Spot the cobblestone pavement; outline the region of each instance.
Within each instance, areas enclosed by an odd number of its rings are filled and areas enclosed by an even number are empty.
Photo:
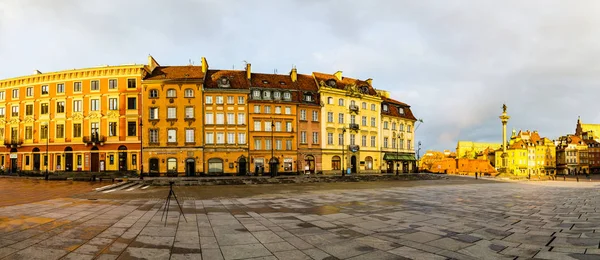
[[[36,179],[29,179],[0,177],[0,207],[40,201],[57,198],[72,196],[78,194],[91,192],[90,191],[94,188],[106,185],[111,183],[89,182],[57,181],[48,181]]]
[[[600,259],[600,221],[599,183],[555,182],[509,182],[479,184],[406,187],[391,187],[376,189],[322,191],[294,194],[271,194],[247,198],[183,201],[184,218],[178,212],[176,203],[172,203],[166,221],[161,221],[163,200],[153,199],[119,200],[89,200],[66,198],[0,208],[0,258],[7,259],[232,259],[522,259]]]

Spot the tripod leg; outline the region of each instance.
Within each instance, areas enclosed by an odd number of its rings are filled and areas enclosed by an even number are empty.
[[[165,203],[163,207],[163,213],[161,217],[161,223],[164,217],[165,217],[165,213],[168,207],[169,203],[170,197],[167,197],[166,201],[165,199]]]
[[[167,199],[168,204],[166,208],[166,213],[165,224],[164,226],[166,227],[168,220],[168,215],[170,203],[170,196],[171,196],[169,193],[169,197]]]
[[[177,198],[177,197],[173,191],[173,195],[179,207],[180,211],[184,218],[184,219],[186,222],[187,224],[187,220],[180,204]]]

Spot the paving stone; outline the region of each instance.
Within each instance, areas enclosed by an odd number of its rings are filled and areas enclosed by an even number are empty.
[[[144,248],[143,248],[128,247],[118,259],[134,259],[138,258],[145,259],[164,259],[168,260],[170,257],[170,251],[167,249]]]
[[[68,251],[64,250],[45,248],[32,246],[25,249],[17,252],[9,257],[15,259],[22,259],[35,260],[39,259],[42,260],[46,260],[59,259],[69,253]]]
[[[332,257],[332,256],[321,250],[316,248],[310,248],[312,249],[308,249],[302,250],[303,253],[309,256],[313,259],[317,260],[321,260],[329,258],[330,260]]]
[[[598,238],[584,238],[564,237],[556,237],[549,246],[559,247],[582,248],[597,248],[600,243],[600,239]]]
[[[405,246],[390,250],[388,252],[399,256],[411,259],[421,259],[440,260],[444,260],[447,258],[446,257],[439,255],[427,252],[413,248]]]
[[[335,257],[342,259],[348,258],[367,253],[368,252],[375,251],[376,249],[359,243],[354,241],[343,242],[330,244],[319,245],[318,248]]]
[[[261,244],[245,244],[247,245],[242,245],[222,246],[220,247],[223,254],[224,259],[227,260],[251,258],[266,256],[271,256],[272,254]]]
[[[427,244],[433,246],[448,250],[454,251],[458,251],[459,249],[467,247],[473,245],[469,243],[465,243],[451,238],[446,237],[428,242]]]
[[[212,260],[223,260],[223,256],[221,250],[217,248],[212,248],[208,249],[202,249],[202,259],[207,260],[207,259]]]
[[[425,232],[417,232],[409,234],[400,236],[401,238],[409,240],[416,242],[423,243],[435,240],[441,238],[441,236]]]
[[[276,252],[274,254],[278,259],[295,260],[312,260],[312,258],[302,252],[298,250],[292,250],[288,251],[284,251]]]
[[[252,232],[252,235],[257,238],[260,242],[264,244],[267,243],[284,242],[285,241],[271,231],[259,231],[255,232]]]
[[[270,252],[275,253],[273,252],[287,251],[296,249],[295,247],[287,242],[278,242],[274,243],[267,243],[263,244]]]

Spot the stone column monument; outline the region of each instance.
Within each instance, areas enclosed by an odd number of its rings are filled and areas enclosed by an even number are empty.
[[[506,104],[503,104],[503,112],[501,116],[499,117],[501,120],[503,129],[502,130],[502,146],[503,152],[501,156],[502,160],[501,159],[502,163],[500,167],[500,173],[507,173],[508,171],[508,161],[506,149],[507,149],[506,128],[507,123],[510,118],[511,117],[507,115],[506,109],[507,111],[507,107]]]

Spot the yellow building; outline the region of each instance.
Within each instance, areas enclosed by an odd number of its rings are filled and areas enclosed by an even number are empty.
[[[34,75],[19,77],[0,81],[0,140],[6,148],[0,149],[0,165],[7,171],[29,171],[36,172],[79,171],[83,172],[138,171],[140,148],[139,124],[140,120],[140,99],[139,94],[141,77],[145,72],[145,65],[124,65],[120,66],[109,66],[44,73],[36,71]]]
[[[556,174],[556,149],[554,144],[550,139],[541,137],[537,131],[520,131],[517,133],[513,130],[507,151],[508,172],[517,175],[552,175]],[[496,153],[496,165],[500,164],[502,150],[498,150]]]
[[[494,149],[492,150],[500,149],[503,145],[500,143],[490,143],[482,142],[462,141],[458,141],[456,150],[457,158],[468,158],[473,159],[477,158],[477,155],[487,149]]]
[[[143,169],[152,176],[193,176],[204,171],[203,158],[203,130],[202,117],[203,111],[202,86],[207,67],[203,66],[160,66],[150,55],[149,59],[148,74],[144,79],[142,92],[143,96]],[[202,65],[206,64],[204,57]]]
[[[414,146],[414,128],[416,120],[410,108],[407,104],[389,98],[389,92],[378,90],[382,99],[380,131],[382,159],[381,168],[381,172],[390,173],[404,173],[413,172],[417,170]]]
[[[584,174],[590,172],[588,153],[588,145],[578,135],[567,135],[565,136],[561,136],[556,142],[557,164],[557,173],[568,175],[571,174]]]
[[[250,84],[250,69],[246,71],[238,70],[208,70],[204,83],[204,103],[202,104],[205,108],[204,119],[204,174],[219,175],[223,174],[230,175],[246,175],[249,171],[249,165],[248,136],[248,108],[247,101]],[[204,61],[203,67],[208,66]]]
[[[319,92],[322,104],[321,113],[321,139],[326,141],[322,142],[322,166],[324,174],[341,174],[342,169],[350,169],[350,173],[372,173],[379,172],[381,161],[381,156],[378,131],[380,122],[381,97],[371,85],[371,79],[364,81],[350,78],[342,77],[342,71],[337,71],[334,75],[315,72],[312,74],[319,86]]]
[[[577,123],[575,134],[576,135],[581,137],[584,133],[588,136],[597,141],[600,141],[600,124],[583,124],[580,119],[581,118],[578,118]]]

